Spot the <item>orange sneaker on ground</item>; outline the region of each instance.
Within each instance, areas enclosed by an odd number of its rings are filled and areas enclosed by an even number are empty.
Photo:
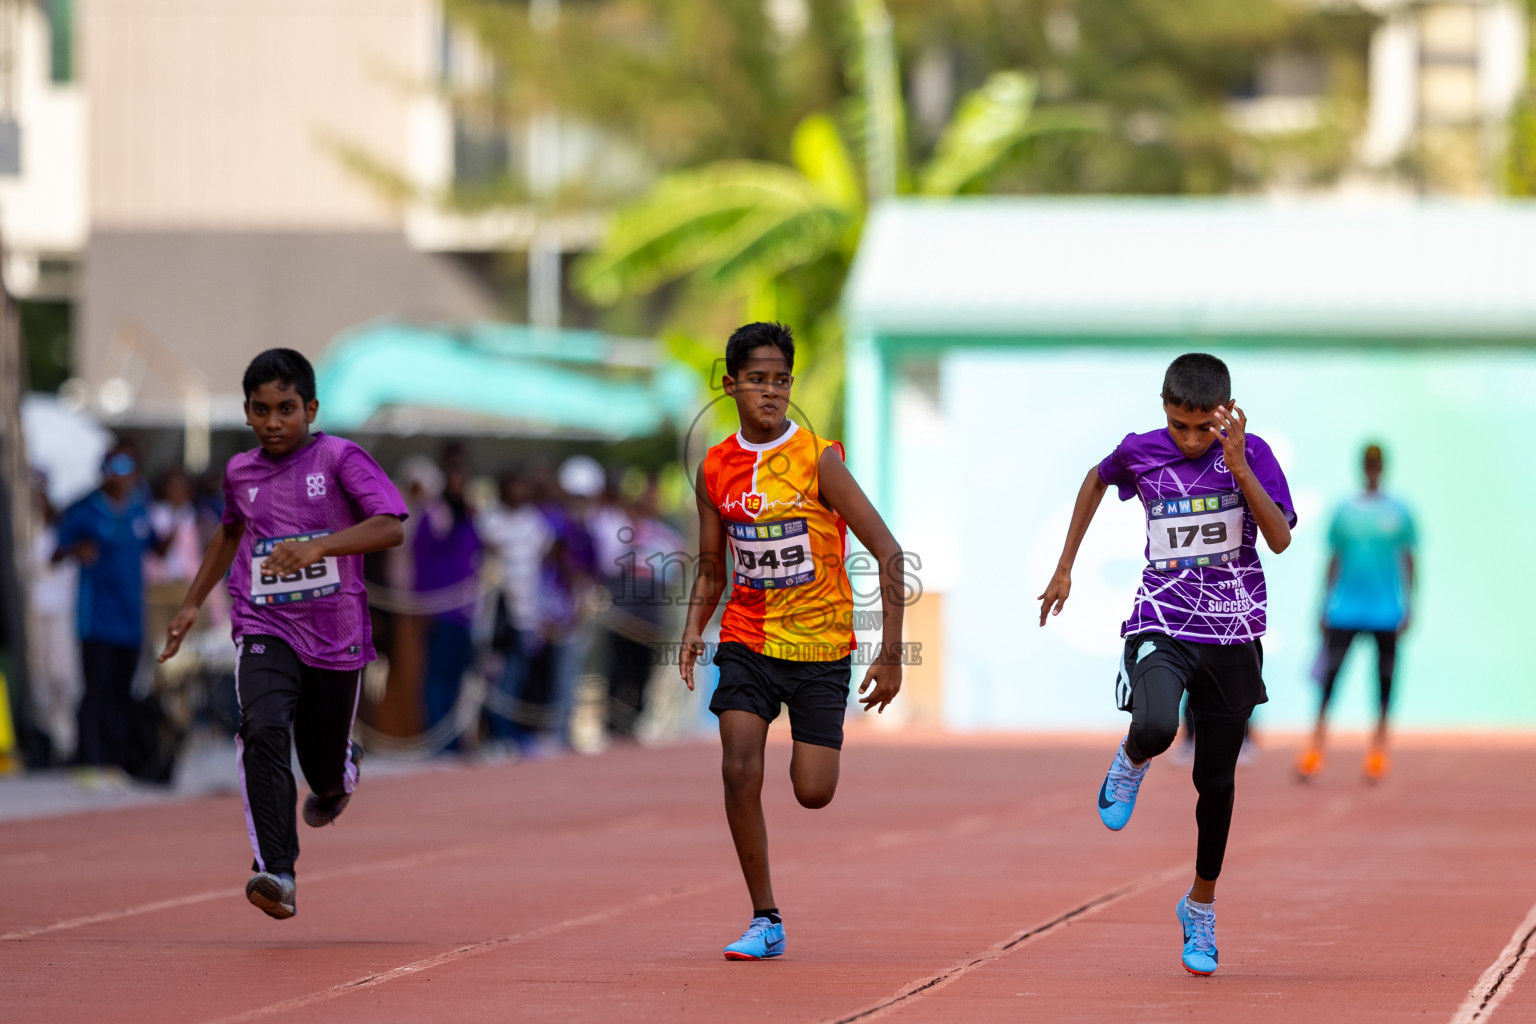
[[[1389,768],[1389,757],[1383,748],[1373,746],[1368,752],[1363,763],[1362,770],[1366,779],[1371,782],[1379,782],[1387,775]]]
[[[1320,748],[1309,745],[1298,758],[1295,766],[1298,777],[1303,781],[1308,781],[1317,775],[1321,770],[1324,764],[1324,754]]]

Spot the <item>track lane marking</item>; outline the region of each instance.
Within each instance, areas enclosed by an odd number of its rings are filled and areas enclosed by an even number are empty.
[[[1091,915],[1115,903],[1186,874],[1190,869],[1182,862],[1179,866],[1145,876],[1130,885],[1095,896],[1079,906],[1039,924],[1022,930],[988,948],[980,954],[955,963],[932,975],[916,980],[881,1001],[845,1016],[835,1018],[833,1024],[844,1024],[876,1018],[917,996],[929,994],[947,986],[959,978],[1049,934],[1079,918]]]
[[[40,935],[166,910],[203,903],[223,898],[244,896],[244,885],[237,888],[220,888],[58,921],[51,924],[19,929],[0,935],[0,941],[27,939]],[[375,871],[401,870],[463,855],[490,850],[495,845],[488,840],[363,865],[314,871],[304,876],[306,884],[356,876]],[[657,820],[654,814],[637,814],[614,820],[596,830],[604,835],[633,831],[652,824]],[[595,830],[590,828],[572,828],[556,834],[554,840],[561,841],[573,835],[584,835]]]
[[[956,962],[933,974],[918,978],[891,995],[854,1012],[830,1019],[829,1024],[850,1024],[855,1021],[868,1021],[902,1008],[907,1002],[936,992],[963,976],[1069,925],[1075,920],[1094,914],[1110,906],[1164,883],[1192,873],[1192,865],[1186,861],[1162,871],[1145,875],[1129,885],[1095,895],[1077,906],[1042,922],[1021,930],[994,944],[982,953]],[[1356,801],[1354,797],[1341,797],[1334,800],[1316,820],[1278,827],[1259,834],[1237,846],[1244,852],[1265,847],[1326,824],[1347,814]]]
[[[1494,962],[1484,971],[1452,1018],[1449,1024],[1469,1024],[1486,1021],[1509,993],[1531,959],[1536,956],[1536,906],[1533,906],[1524,919],[1516,928],[1509,941]]]
[[[0,941],[19,941],[47,934],[229,898],[244,897],[244,886],[214,889],[57,921],[50,924],[15,929],[0,935]],[[969,816],[947,826],[906,832],[892,832],[840,847],[824,856],[840,856],[874,851],[889,845],[905,845],[927,838],[962,834],[1018,817],[1019,808],[1003,812]],[[320,882],[378,871],[400,870],[489,849],[492,843],[482,842],[363,865],[317,871],[305,876],[306,883]],[[640,814],[619,819],[599,831],[603,834],[631,832],[656,824],[660,820],[653,814]],[[1063,800],[1050,798],[1027,806],[1022,820],[1053,811]],[[10,858],[0,864],[40,863],[50,859],[46,854],[39,852]],[[566,834],[586,834],[591,829],[570,829]],[[786,870],[797,862],[787,862]],[[817,856],[814,861],[819,863],[823,856]]]
[[[740,875],[732,873],[708,883],[650,894],[620,906],[568,919],[530,931],[469,944],[376,974],[370,974],[317,991],[233,1015],[213,1019],[206,1024],[235,1024],[293,1011],[502,948],[592,924],[596,924],[663,904],[740,884]],[[907,830],[893,830],[784,861],[775,871],[784,872],[863,854],[973,834],[1003,824],[1020,824],[1079,806],[1080,800],[1066,794],[1059,794],[1001,811],[966,815],[940,826]]]
[[[0,935],[0,941],[14,941],[110,921],[227,898],[244,897],[244,885],[235,888],[222,887],[180,897],[174,897],[55,922],[51,924],[19,929]],[[403,870],[488,849],[492,845],[486,841],[426,853],[344,868],[317,871],[305,876],[306,884],[382,871]]]
[[[0,870],[45,863],[51,860],[51,856],[45,851],[34,851],[27,853],[23,853],[0,857]]]
[[[518,944],[587,925],[600,923],[624,915],[653,908],[659,905],[726,887],[738,880],[732,876],[677,890],[651,894],[623,905],[554,923],[531,931],[491,939],[461,947],[375,974],[371,974],[321,990],[226,1017],[217,1018],[208,1024],[235,1024],[293,1011],[376,986],[426,970],[479,955],[503,947]]]

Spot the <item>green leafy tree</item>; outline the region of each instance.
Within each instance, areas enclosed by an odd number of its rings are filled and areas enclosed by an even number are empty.
[[[798,403],[819,430],[837,431],[843,378],[841,332],[835,309],[867,215],[867,194],[853,153],[832,117],[815,113],[802,120],[793,134],[791,162],[723,161],[666,175],[649,193],[617,214],[601,248],[579,267],[577,283],[597,303],[611,303],[682,279],[707,309],[710,297],[734,294],[745,298],[745,315],[751,319],[780,319],[795,325],[808,353],[799,362]],[[996,72],[982,87],[966,97],[917,178],[917,192],[942,197],[982,188],[1024,142],[1042,132],[1085,128],[1086,124],[1060,116],[1038,120],[1031,116],[1037,89],[1033,78],[1017,71]],[[714,361],[720,350],[687,347],[688,353]]]
[[[1016,0],[889,0],[896,24],[898,51],[909,67],[938,64],[957,89],[973,88],[996,67],[1024,67],[1039,77],[1041,111],[1066,103],[1096,109],[1105,130],[1089,134],[1043,136],[992,185],[998,191],[1039,193],[1208,194],[1259,189],[1279,175],[1302,185],[1326,183],[1347,168],[1366,112],[1366,56],[1376,17],[1348,4],[1302,4],[1284,0]],[[1255,135],[1230,115],[1232,102],[1253,94],[1263,83],[1265,61],[1283,54],[1303,55],[1318,70],[1317,119],[1310,125]]]
[[[1277,175],[1302,184],[1326,181],[1346,167],[1364,112],[1364,57],[1374,19],[1355,7],[1262,0],[562,0],[557,18],[534,24],[549,0],[444,0],[455,33],[473,39],[493,72],[478,82],[441,85],[462,122],[505,127],[512,137],[548,109],[603,138],[619,158],[569,170],[551,204],[586,209],[619,207],[604,243],[578,267],[577,282],[613,328],[663,334],[677,352],[712,373],[724,333],[747,317],[777,317],[793,324],[803,344],[801,400],[835,427],[842,366],[838,300],[870,201],[892,191],[940,196],[974,192],[1188,194],[1261,188]],[[1257,86],[1265,56],[1288,50],[1314,54],[1327,71],[1315,124],[1259,136],[1235,123],[1228,105]],[[438,201],[464,209],[527,204],[530,191],[515,152],[500,175],[460,181]],[[408,181],[353,150],[343,155],[387,193],[409,194]]]
[[[937,92],[937,107],[901,128],[900,165],[917,164],[930,156],[957,103],[999,71],[1026,68],[1039,86],[1037,117],[1061,105],[1095,109],[1104,130],[1088,135],[1043,137],[991,183],[996,190],[1059,193],[1214,193],[1262,186],[1279,169],[1321,183],[1345,168],[1365,110],[1365,53],[1377,18],[1347,4],[1303,5],[1291,0],[687,0],[562,0],[558,21],[535,32],[529,0],[444,0],[449,23],[474,41],[496,72],[475,86],[446,86],[460,113],[516,128],[551,105],[636,154],[657,173],[729,158],[790,162],[795,127],[813,112],[835,113],[856,157],[863,157],[864,31],[874,11],[890,10],[894,64],[901,69],[901,100]],[[1228,117],[1228,103],[1257,87],[1263,58],[1284,51],[1312,54],[1323,66],[1321,117],[1310,127],[1255,138]],[[506,199],[521,201],[516,168],[506,179]],[[485,200],[483,186],[466,190]],[[787,20],[771,11],[800,12]]]

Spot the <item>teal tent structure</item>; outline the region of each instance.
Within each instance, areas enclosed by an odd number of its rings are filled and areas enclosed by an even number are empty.
[[[1266,676],[1272,701],[1260,713],[1271,727],[1303,727],[1315,710],[1314,664],[1331,510],[1359,487],[1361,449],[1374,440],[1387,448],[1386,487],[1414,509],[1421,539],[1414,625],[1405,638],[1397,709],[1405,726],[1426,729],[1536,728],[1536,681],[1523,646],[1536,563],[1528,510],[1536,506],[1536,476],[1528,469],[1536,416],[1536,204],[1509,202],[981,198],[955,201],[896,201],[878,208],[867,225],[844,298],[847,339],[847,446],[851,466],[904,545],[919,557],[923,601],[906,620],[942,667],[942,718],[949,726],[1076,730],[1124,727],[1108,696],[1146,538],[1139,508],[1107,497],[1075,566],[1073,596],[1063,614],[1039,629],[1037,602],[1060,552],[1073,498],[1086,473],[1128,433],[1160,428],[1162,370],[1181,351],[1210,351],[1227,361],[1251,432],[1270,442],[1286,469],[1300,519],[1292,547],[1279,557],[1261,550],[1269,580]],[[1374,665],[1357,651],[1341,685],[1341,723],[1363,726],[1373,714]]]
[[[328,430],[343,431],[492,433],[559,438],[617,439],[655,434],[670,423],[685,427],[698,412],[701,385],[694,370],[661,354],[657,343],[576,330],[546,330],[491,322],[452,327],[383,318],[349,330],[330,342],[317,361],[317,385],[323,398],[319,423]]]

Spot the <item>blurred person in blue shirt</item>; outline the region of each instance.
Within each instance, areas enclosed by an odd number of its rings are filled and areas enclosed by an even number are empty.
[[[138,463],[131,446],[121,442],[108,452],[102,463],[103,481],[99,489],[71,506],[63,515],[52,562],[74,559],[80,567],[76,609],[84,689],[77,717],[77,762],[83,766],[133,767],[136,760],[132,684],[138,667],[144,630],[144,594],[143,563],[146,552],[166,550],[153,528],[143,490],[138,485]]]
[[[1398,639],[1409,625],[1415,571],[1414,550],[1418,542],[1412,517],[1407,505],[1379,490],[1385,460],[1380,446],[1372,444],[1364,450],[1365,491],[1343,502],[1334,513],[1329,532],[1330,553],[1322,621],[1323,650],[1319,660],[1320,705],[1313,739],[1298,761],[1297,770],[1303,779],[1316,775],[1323,766],[1327,715],[1336,679],[1355,637],[1366,632],[1376,640],[1379,687],[1379,712],[1376,730],[1363,766],[1365,777],[1378,782],[1387,772],[1386,738]]]

